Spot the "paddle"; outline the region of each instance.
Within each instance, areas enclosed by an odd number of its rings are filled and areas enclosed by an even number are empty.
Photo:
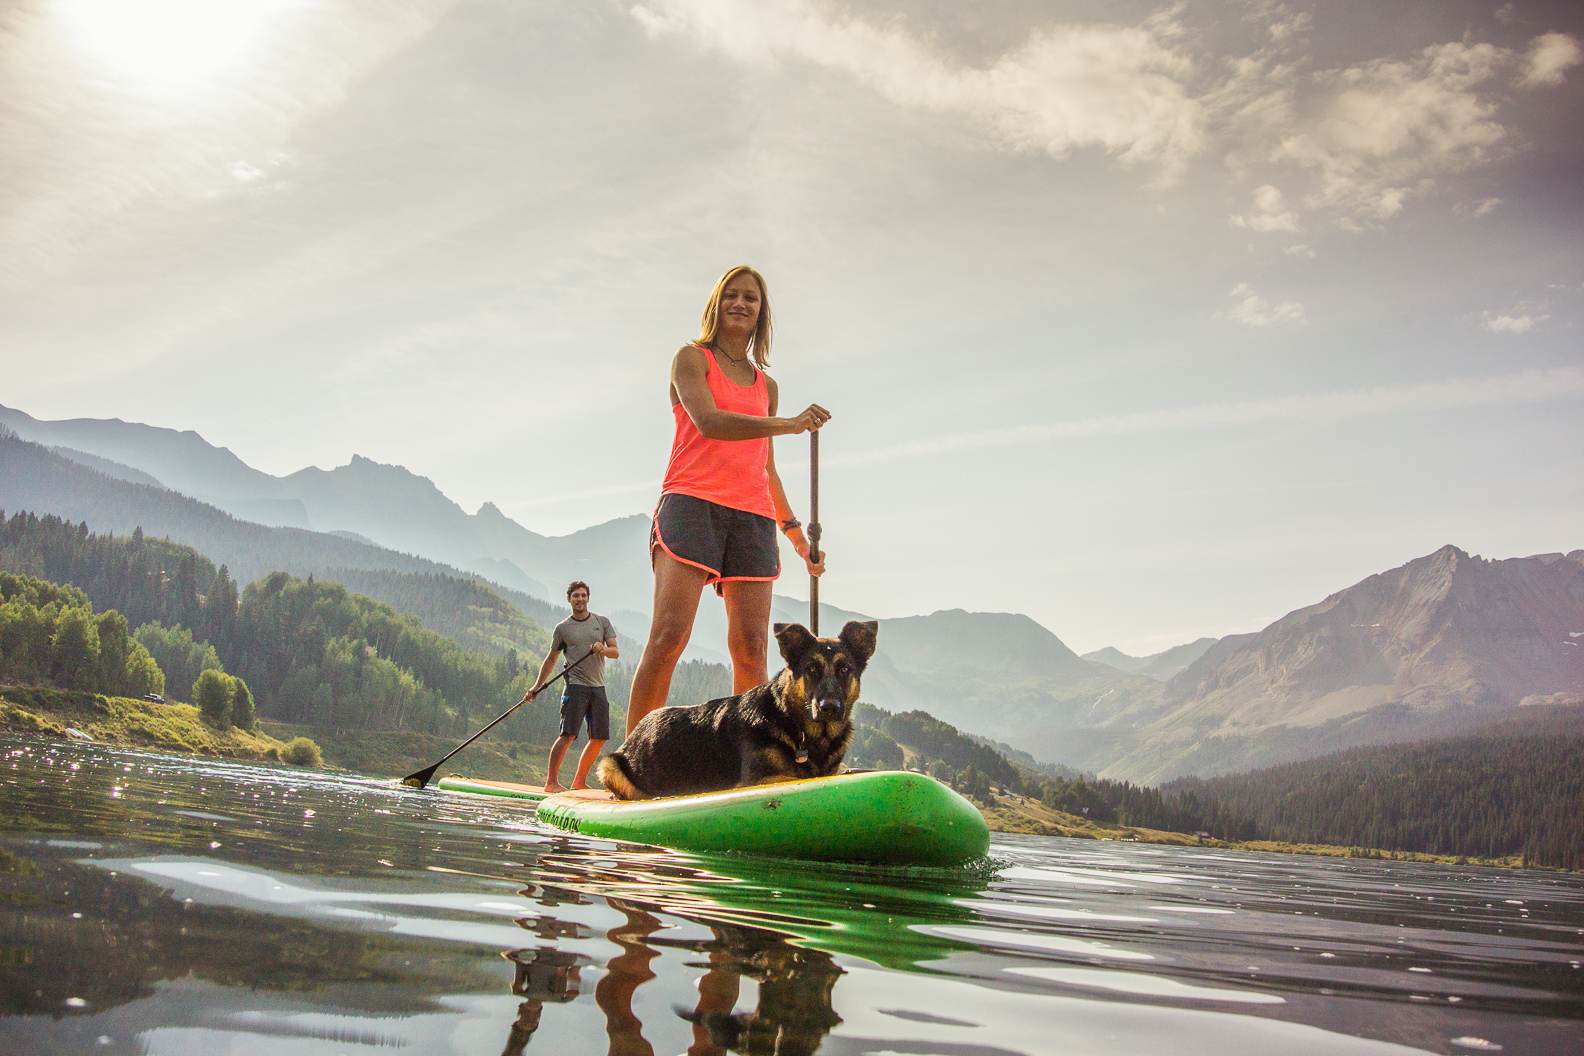
[[[527,701],[526,697],[514,705],[433,765],[409,775],[401,780],[404,785],[420,789],[424,788],[439,767],[509,716]],[[566,665],[561,673],[547,681],[538,691],[541,692],[566,675],[572,669],[595,652],[592,646],[589,651],[576,661]]]
[[[810,432],[810,477],[811,485],[810,522],[808,526],[809,560],[811,564],[818,564],[820,560],[819,548],[821,531],[819,522],[818,491],[818,473],[819,433],[816,428]],[[817,637],[819,632],[819,578],[811,573],[810,582],[810,632]]]

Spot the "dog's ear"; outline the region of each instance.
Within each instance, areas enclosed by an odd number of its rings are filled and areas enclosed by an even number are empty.
[[[878,621],[849,621],[840,632],[839,638],[846,650],[865,664],[872,656],[876,648]]]
[[[772,626],[782,657],[790,667],[795,667],[798,661],[803,657],[815,646],[817,639],[801,624],[776,623]]]

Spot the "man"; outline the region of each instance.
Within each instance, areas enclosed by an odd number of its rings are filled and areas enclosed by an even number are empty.
[[[560,734],[550,751],[545,788],[550,794],[566,790],[559,782],[559,771],[568,747],[576,738],[586,716],[590,738],[579,759],[572,789],[586,789],[588,772],[609,737],[609,706],[603,682],[603,661],[619,657],[615,630],[605,617],[589,612],[590,589],[584,581],[573,581],[566,592],[573,613],[555,627],[550,648],[532,688],[526,694],[523,702],[533,701],[553,670],[558,656],[566,653],[568,665],[562,701]]]

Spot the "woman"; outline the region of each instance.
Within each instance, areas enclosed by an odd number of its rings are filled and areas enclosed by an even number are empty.
[[[763,371],[769,362],[771,319],[764,279],[752,269],[742,265],[728,271],[717,284],[704,310],[700,339],[678,350],[671,366],[670,393],[676,433],[650,541],[655,587],[650,635],[631,685],[627,732],[666,701],[674,668],[688,643],[703,588],[712,583],[725,602],[735,694],[769,680],[766,658],[773,581],[779,576],[778,524],[815,577],[823,574],[824,564],[809,561],[808,542],[793,514],[775,467],[771,437],[819,429],[831,413],[814,403],[794,418],[777,417],[778,387]]]

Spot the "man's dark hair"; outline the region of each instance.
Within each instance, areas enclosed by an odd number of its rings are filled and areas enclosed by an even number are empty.
[[[580,580],[575,580],[570,583],[567,589],[567,596],[569,599],[573,592],[580,588],[591,594],[588,584]]]

